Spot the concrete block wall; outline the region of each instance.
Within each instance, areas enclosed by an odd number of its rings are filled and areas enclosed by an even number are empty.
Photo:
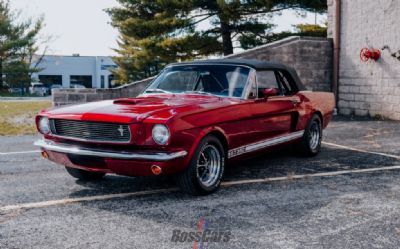
[[[57,107],[65,105],[77,104],[81,103],[113,99],[136,96],[142,92],[146,88],[153,78],[149,78],[144,80],[143,80],[122,86],[117,88],[109,89],[54,89],[52,95],[53,106]]]
[[[340,114],[348,115],[369,116],[373,117],[377,116],[400,121],[400,61],[390,55],[400,50],[400,1],[394,0],[341,0],[342,4],[341,13],[341,32],[339,82],[338,109]],[[381,50],[382,56],[380,60],[376,62],[373,61],[365,62],[360,61],[360,50],[365,47],[381,49],[385,46],[391,47],[391,53],[387,50]],[[329,25],[328,36],[333,37],[334,33],[335,9],[335,0],[328,0],[328,17]]]
[[[239,58],[263,60],[283,63],[295,68],[305,86],[310,90],[319,91],[331,91],[332,79],[332,57],[333,51],[331,39],[310,37],[290,37],[285,39],[258,47],[239,53],[228,56],[226,58]]]
[[[240,58],[266,60],[271,61],[284,63],[293,67],[297,70],[299,76],[307,88],[311,90],[324,91],[331,91],[332,65],[332,43],[331,39],[306,37],[290,37],[285,39],[226,57],[227,58]],[[152,79],[146,79],[141,81],[132,83],[115,89],[55,89],[53,95],[53,105],[58,106],[110,99],[125,97],[134,97],[142,92]]]

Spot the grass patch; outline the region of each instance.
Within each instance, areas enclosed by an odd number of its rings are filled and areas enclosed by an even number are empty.
[[[34,119],[37,113],[41,110],[46,108],[51,107],[51,102],[43,101],[36,101],[38,102],[30,101],[20,101],[22,102],[14,101],[10,102],[0,101],[0,136],[9,135],[21,135],[32,134],[36,133],[35,123]]]
[[[0,92],[0,97],[42,97],[44,96],[40,96],[36,94],[34,94],[26,93],[22,95],[19,93],[12,93],[4,92]]]

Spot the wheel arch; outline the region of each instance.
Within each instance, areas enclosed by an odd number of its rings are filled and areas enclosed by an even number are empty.
[[[318,115],[321,121],[321,127],[325,126],[324,125],[324,121],[323,116],[321,111],[317,110],[315,110],[313,114],[314,114]]]
[[[202,130],[199,134],[199,135],[194,142],[192,147],[191,147],[189,155],[192,157],[194,152],[199,145],[200,142],[207,136],[211,135],[216,137],[221,143],[224,149],[225,154],[226,158],[228,156],[229,146],[229,141],[224,131],[219,127],[209,127],[207,128]]]
[[[210,132],[205,136],[207,136],[211,135],[216,137],[221,143],[225,151],[225,156],[227,157],[228,152],[229,148],[228,140],[227,139],[225,135],[225,134],[218,130],[215,130]]]

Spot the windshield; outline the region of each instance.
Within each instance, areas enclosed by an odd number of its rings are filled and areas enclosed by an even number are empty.
[[[246,67],[231,65],[183,65],[181,66],[175,66],[166,68],[153,82],[145,91],[144,94],[161,93],[191,93],[232,97],[242,97],[245,88],[248,80],[251,69]]]

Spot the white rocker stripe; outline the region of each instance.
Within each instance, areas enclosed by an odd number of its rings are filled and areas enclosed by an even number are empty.
[[[300,131],[299,131],[284,135],[264,140],[254,143],[246,145],[233,149],[229,150],[228,154],[228,158],[232,158],[243,154],[253,152],[262,149],[266,148],[283,143],[300,138],[304,135],[304,130]]]

